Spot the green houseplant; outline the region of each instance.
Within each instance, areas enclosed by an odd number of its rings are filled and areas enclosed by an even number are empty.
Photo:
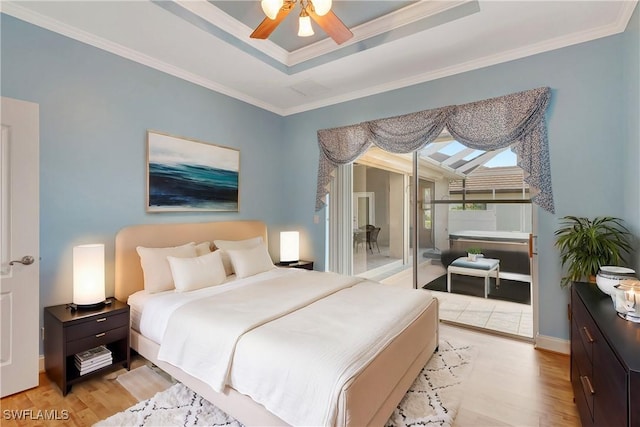
[[[481,248],[475,247],[471,247],[467,249],[468,259],[472,261],[476,261],[477,257],[477,256],[482,254],[482,252]]]
[[[586,279],[593,281],[601,265],[620,265],[624,260],[624,254],[630,252],[631,248],[630,238],[631,233],[622,223],[621,219],[613,217],[597,217],[592,220],[584,217],[566,216],[561,219],[561,228],[555,231],[556,241],[555,245],[560,249],[562,267],[568,266],[567,275],[562,278],[560,286],[565,287],[571,282]]]

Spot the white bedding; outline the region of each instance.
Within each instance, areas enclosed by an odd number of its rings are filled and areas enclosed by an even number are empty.
[[[139,291],[129,296],[127,302],[131,307],[131,312],[145,313],[134,316],[140,318],[136,321],[132,315],[132,327],[146,337],[158,344],[161,343],[169,318],[173,311],[184,304],[209,296],[232,290],[271,277],[277,277],[284,269],[274,269],[267,272],[247,278],[236,280],[235,275],[230,275],[225,283],[220,285],[187,292],[166,291],[152,294],[144,291]]]
[[[431,300],[430,293],[420,290],[400,289],[346,276],[295,269],[276,269],[248,278],[236,280],[222,285],[185,293],[167,292],[150,296],[133,294],[129,303],[142,313],[139,332],[160,344],[159,358],[175,365],[219,390],[228,385],[248,396],[291,425],[331,425],[335,419],[337,398],[345,383],[360,371],[395,337],[418,317]],[[189,313],[190,307],[201,313],[195,316]],[[238,316],[241,311],[249,316]]]
[[[328,273],[290,269],[282,270],[278,278],[265,278],[242,287],[237,287],[231,292],[222,292],[215,295],[189,302],[175,309],[165,331],[158,355],[158,359],[179,367],[187,373],[200,379],[220,393],[228,383],[228,377],[237,342],[245,333],[266,323],[290,313],[335,292],[350,286],[362,280],[358,278]]]
[[[244,335],[238,344],[233,362],[230,383],[236,390],[248,395],[291,425],[300,426],[335,425],[338,397],[345,384],[356,375],[421,313],[431,300],[430,293],[420,290],[402,289],[369,281],[365,281],[335,293],[289,315],[282,317]]]

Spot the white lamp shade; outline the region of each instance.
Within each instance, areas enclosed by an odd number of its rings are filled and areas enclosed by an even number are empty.
[[[86,245],[77,246],[73,248],[73,303],[79,306],[92,305],[98,304],[105,301],[105,273],[104,250],[104,244],[90,244]]]
[[[295,262],[299,261],[299,232],[295,231],[285,231],[280,233],[280,262]]]
[[[298,36],[303,37],[311,36],[315,34],[311,25],[311,20],[309,16],[300,16],[299,19],[299,27]]]
[[[332,0],[312,0],[312,2],[314,9],[315,13],[320,16],[323,16],[329,12],[332,6]]]
[[[262,0],[261,3],[262,9],[266,16],[273,20],[277,17],[278,13],[283,5],[283,0]]]

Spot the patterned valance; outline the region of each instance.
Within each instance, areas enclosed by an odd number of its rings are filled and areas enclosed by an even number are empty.
[[[393,153],[409,153],[420,149],[437,138],[445,127],[455,140],[471,148],[489,151],[511,146],[518,158],[518,164],[524,171],[524,176],[533,194],[532,201],[549,212],[554,213],[545,113],[551,94],[549,87],[544,87],[477,102],[434,109],[342,127],[317,131],[320,150],[316,210],[321,209],[331,181],[338,165],[352,163],[372,145]]]

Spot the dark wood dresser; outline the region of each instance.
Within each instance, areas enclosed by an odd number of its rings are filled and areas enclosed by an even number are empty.
[[[611,297],[600,291],[595,284],[581,283],[573,283],[571,293],[571,380],[576,403],[583,426],[604,426],[608,427],[625,426],[640,427],[640,324],[627,321],[619,317],[614,309]]]

